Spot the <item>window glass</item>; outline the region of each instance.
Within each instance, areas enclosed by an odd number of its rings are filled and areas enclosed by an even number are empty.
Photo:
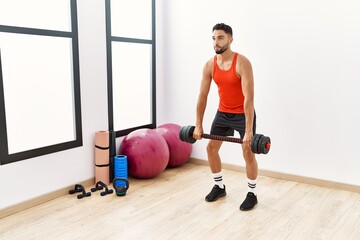
[[[67,31],[71,30],[70,0],[0,0],[0,24],[4,25],[44,29],[52,30]]]
[[[111,30],[112,36],[121,37],[143,39],[152,40],[152,0],[112,0],[111,3]]]
[[[145,44],[122,42],[112,42],[112,69],[113,91],[113,103],[114,129],[118,130],[127,129],[152,123],[152,91],[152,44]]]
[[[68,38],[6,33],[0,33],[1,59],[3,81],[6,122],[8,145],[9,154],[25,151],[64,142],[75,140],[76,136],[74,105],[73,67],[72,56],[72,40]]]

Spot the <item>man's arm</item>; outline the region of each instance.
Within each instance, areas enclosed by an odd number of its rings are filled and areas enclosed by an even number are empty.
[[[254,84],[252,67],[250,62],[246,57],[239,55],[238,64],[238,70],[239,68],[238,74],[240,75],[242,83],[242,89],[244,97],[244,111],[246,122],[246,126],[244,139],[243,140],[244,144],[251,146],[250,145],[253,135],[253,131],[254,109]]]
[[[211,60],[209,60],[205,65],[203,68],[202,78],[200,88],[200,90],[197,103],[196,112],[196,122],[195,129],[193,135],[194,139],[201,139],[201,135],[203,132],[203,118],[207,103],[207,97],[210,89],[212,77],[212,67],[213,65]]]

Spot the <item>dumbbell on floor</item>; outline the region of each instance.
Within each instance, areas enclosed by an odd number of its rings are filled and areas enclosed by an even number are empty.
[[[270,138],[261,134],[255,134],[252,139],[251,145],[251,149],[253,153],[260,154],[266,154],[270,151],[271,142]],[[190,143],[195,143],[197,139],[193,138],[193,134],[195,127],[196,126],[183,126],[179,132],[179,136],[182,141]],[[201,136],[206,139],[209,139],[223,141],[238,143],[242,144],[243,140],[240,138],[229,137],[223,136],[214,135],[203,133]]]

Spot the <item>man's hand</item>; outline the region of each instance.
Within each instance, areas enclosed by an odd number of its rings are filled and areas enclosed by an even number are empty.
[[[193,139],[194,137],[197,141],[198,140],[202,139],[203,129],[202,127],[195,127],[193,134]]]
[[[245,132],[245,135],[243,139],[243,145],[246,146],[250,147],[251,145],[253,134],[253,132],[251,131],[249,132]]]

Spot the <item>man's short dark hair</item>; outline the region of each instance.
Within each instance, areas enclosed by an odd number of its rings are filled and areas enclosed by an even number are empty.
[[[230,26],[223,23],[219,23],[217,24],[213,27],[213,31],[216,30],[222,30],[226,33],[230,35],[232,38],[233,34],[232,29]]]

